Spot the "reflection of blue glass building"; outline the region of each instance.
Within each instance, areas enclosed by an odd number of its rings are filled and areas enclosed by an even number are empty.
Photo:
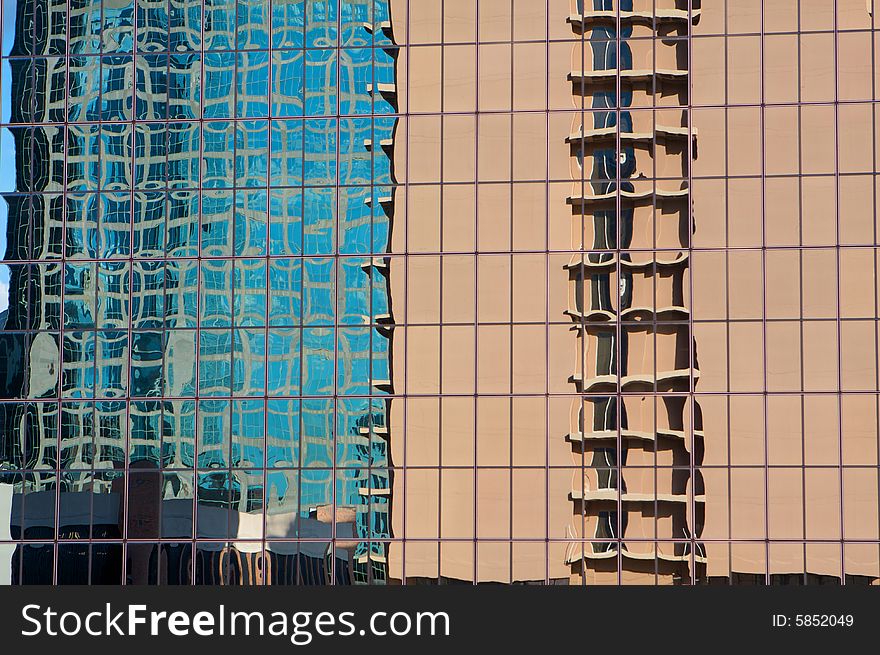
[[[257,556],[285,580],[384,580],[385,545],[370,540],[387,538],[390,483],[386,423],[391,328],[386,265],[393,179],[389,154],[373,143],[389,143],[395,127],[393,96],[395,65],[390,30],[372,28],[389,21],[387,0],[283,0],[270,3],[257,0],[52,1],[18,4],[14,42],[3,36],[11,72],[11,133],[16,149],[17,181],[4,197],[9,206],[7,253],[11,269],[10,306],[0,344],[6,356],[0,389],[3,435],[0,464],[17,493],[12,530],[22,539],[53,539],[74,534],[64,503],[88,508],[76,527],[109,542],[100,553],[105,567],[123,556],[131,579],[137,547],[114,551],[120,538],[165,541],[146,557],[153,577],[163,561],[199,558],[210,568],[234,555],[242,580]],[[36,546],[21,546],[19,564],[47,556]],[[152,490],[135,504],[134,484]],[[334,552],[332,538],[346,538]]]

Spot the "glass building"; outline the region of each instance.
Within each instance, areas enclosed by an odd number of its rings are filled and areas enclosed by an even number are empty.
[[[393,95],[373,92],[394,81],[395,55],[388,32],[372,27],[388,22],[388,2],[160,2],[6,3],[4,38],[6,100],[4,166],[16,166],[6,190],[9,299],[2,332],[5,367],[2,418],[2,476],[12,486],[10,535],[18,544],[11,565],[13,582],[120,582],[124,558],[127,581],[178,584],[194,570],[194,582],[377,582],[385,580],[385,547],[369,540],[388,537],[388,451],[384,436],[389,377],[389,302],[384,258],[391,226],[387,201],[392,175],[387,147],[395,130]]]
[[[82,584],[879,584],[880,580],[877,161],[877,26],[870,0],[524,0],[2,0],[0,53],[0,584]]]

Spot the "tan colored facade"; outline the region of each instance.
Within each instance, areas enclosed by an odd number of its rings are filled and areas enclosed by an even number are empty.
[[[564,323],[570,289],[565,271],[568,255],[547,255],[545,250],[567,250],[571,237],[571,210],[565,205],[570,184],[547,185],[546,178],[568,176],[570,115],[547,115],[555,102],[570,98],[567,57],[548,61],[545,8],[536,3],[480,2],[478,20],[473,2],[412,8],[408,19],[404,2],[391,3],[396,35],[406,33],[411,47],[401,50],[398,72],[400,110],[411,114],[397,131],[394,156],[398,179],[410,182],[398,190],[392,250],[409,257],[393,258],[389,273],[396,320],[408,327],[394,339],[394,380],[408,397],[391,405],[392,459],[399,468],[393,487],[392,532],[409,540],[389,548],[390,578],[495,582],[569,580],[565,541],[572,518],[569,476],[546,476],[547,465],[570,466],[567,400],[546,395],[565,392],[575,360],[570,327]],[[550,444],[543,436],[549,431],[561,437]],[[544,544],[547,531],[558,541]],[[546,213],[552,205],[555,221]]]
[[[694,232],[692,260],[694,331],[701,372],[700,403],[706,440],[705,464],[707,576],[791,578],[810,576],[876,583],[880,572],[878,557],[876,195],[874,188],[875,153],[874,64],[871,58],[874,20],[862,1],[764,3],[763,20],[759,2],[728,2],[727,13],[706,8],[693,34],[693,126],[699,130],[699,156],[693,163]],[[767,540],[763,543],[722,543],[738,539]]]
[[[401,44],[396,91],[402,118],[393,144],[397,187],[389,282],[396,321],[390,430],[394,476],[389,576],[397,579],[590,584],[821,581],[875,582],[880,577],[877,458],[877,315],[872,18],[862,0],[819,3],[736,0],[700,7],[698,2],[635,0],[632,9],[584,10],[576,0],[445,2],[420,5],[392,1],[395,40]],[[629,47],[632,64],[595,66],[602,30],[632,30],[613,42],[614,58]],[[595,127],[601,94],[631,94],[608,127]],[[636,157],[606,177],[595,174],[608,151]]]

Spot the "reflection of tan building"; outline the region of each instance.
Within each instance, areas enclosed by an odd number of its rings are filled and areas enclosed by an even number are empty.
[[[683,37],[696,17],[669,5],[636,2],[632,8],[621,2],[620,12],[585,8],[568,18],[573,30],[582,40],[574,44],[570,76],[578,112],[574,116],[570,136],[574,189],[568,201],[581,225],[571,249],[589,251],[573,254],[568,270],[572,292],[569,313],[575,328],[579,356],[571,381],[580,396],[574,399],[569,437],[577,466],[570,495],[576,511],[567,558],[574,576],[587,584],[628,583],[683,583],[702,571],[705,551],[699,539],[705,500],[699,471],[703,434],[693,423],[700,410],[689,395],[699,380],[690,331],[689,187],[687,179],[694,137],[683,109],[640,110],[651,105],[687,105],[689,74],[686,41],[654,40],[655,34]]]
[[[509,2],[448,0],[406,12],[406,2],[391,2],[399,56],[397,92],[402,118],[395,138],[396,214],[390,282],[396,324],[390,430],[395,467],[389,575],[416,580],[606,584],[869,582],[880,579],[877,458],[877,267],[875,210],[870,16],[863,0],[811,3],[798,18],[795,3],[765,3],[731,0],[720,7],[675,0]]]

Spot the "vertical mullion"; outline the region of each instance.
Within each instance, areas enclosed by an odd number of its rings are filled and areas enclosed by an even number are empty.
[[[263,361],[264,372],[262,400],[263,424],[262,465],[262,498],[259,560],[261,564],[262,580],[256,584],[267,585],[274,583],[269,577],[272,571],[269,544],[267,540],[267,520],[270,500],[268,480],[269,452],[271,440],[269,421],[270,341],[270,332],[269,328],[271,311],[270,283],[272,271],[271,246],[271,223],[272,171],[271,173],[273,128],[272,113],[273,28],[273,12],[275,0],[268,0],[267,61],[268,89],[266,89],[267,97],[267,139],[266,208],[266,222],[265,267],[266,277],[264,326]]]
[[[545,54],[545,96],[547,104],[545,123],[548,137],[547,141],[544,189],[545,245],[547,252],[544,265],[545,275],[545,361],[549,363],[545,372],[543,405],[544,409],[544,510],[545,514],[544,529],[544,585],[550,585],[550,554],[551,550],[550,533],[550,443],[551,434],[549,420],[550,400],[550,283],[552,270],[550,253],[551,247],[550,216],[550,125],[551,115],[550,88],[550,40],[549,36],[550,0],[546,0],[544,26],[546,43],[544,44]],[[569,552],[567,546],[563,552]]]
[[[762,0],[760,24],[759,66],[760,74],[760,98],[761,104],[759,121],[761,158],[761,186],[760,190],[761,206],[761,277],[762,287],[761,292],[762,316],[762,386],[764,467],[764,528],[766,573],[765,582],[769,585],[772,579],[771,566],[771,551],[769,523],[770,492],[769,481],[770,474],[769,459],[769,445],[768,441],[769,427],[767,415],[769,406],[767,365],[768,361],[767,344],[767,306],[766,269],[767,249],[766,226],[766,104],[764,47],[765,43],[765,25],[764,4]]]
[[[615,330],[616,336],[614,346],[616,361],[616,396],[615,401],[618,407],[618,418],[616,424],[617,453],[614,467],[617,471],[616,490],[617,518],[616,522],[617,570],[617,584],[622,586],[623,576],[624,544],[623,540],[624,520],[624,508],[622,496],[624,470],[621,464],[624,448],[623,438],[619,419],[623,402],[623,379],[626,364],[622,361],[623,351],[621,343],[625,330],[621,318],[618,286],[615,319]],[[621,8],[618,0],[615,15],[615,95],[614,99],[615,127],[614,195],[616,224],[615,270],[618,282],[621,278],[622,268],[622,197],[621,192],[622,172],[620,158],[622,143],[621,135],[622,99],[621,55],[622,51],[621,37],[622,29]],[[654,82],[652,78],[651,87],[652,92]]]
[[[657,432],[657,410],[662,398],[659,394],[657,356],[658,347],[657,336],[658,329],[656,280],[659,271],[658,267],[657,218],[659,206],[657,194],[657,148],[656,131],[658,107],[655,92],[651,99],[651,125],[652,129],[651,146],[651,191],[652,259],[650,267],[651,276],[652,300],[651,326],[652,332],[651,346],[653,350],[654,367],[652,373],[652,400],[654,423],[652,427],[654,436],[653,463],[653,538],[652,551],[654,555],[655,574],[654,583],[658,584],[660,572],[660,549],[658,519],[660,508],[658,497],[659,480],[657,451],[659,438]],[[651,49],[655,72],[656,70],[659,24],[657,17],[657,1],[652,1],[652,22]],[[689,357],[689,391],[692,378],[692,357]],[[683,443],[687,444],[687,436],[685,432]],[[654,82],[654,92],[657,84],[655,75]],[[675,539],[677,535],[673,533],[671,538]],[[675,541],[671,546],[675,549]]]
[[[404,109],[405,116],[399,116],[398,120],[404,123],[404,179],[403,183],[404,201],[404,219],[403,230],[404,234],[403,255],[399,260],[403,267],[403,286],[401,292],[403,300],[403,374],[403,397],[398,401],[403,403],[402,421],[403,431],[402,449],[403,489],[402,505],[403,509],[401,519],[402,531],[401,554],[402,552],[401,585],[407,585],[407,567],[408,537],[407,524],[408,502],[408,422],[409,401],[408,362],[408,330],[409,256],[409,228],[410,206],[409,197],[410,125],[408,117],[409,104],[410,52],[411,0],[405,0],[406,14],[405,18],[404,47],[406,66],[406,75],[403,95],[406,105]],[[439,542],[437,549],[439,577]],[[393,152],[397,153],[397,145],[395,141]],[[396,317],[394,320],[396,332]]]
[[[876,39],[874,32],[876,28],[876,19],[872,10],[871,14],[871,46],[872,92],[871,96],[872,122],[871,142],[872,148],[872,170],[876,172],[878,168],[877,145],[877,106],[874,100],[877,96],[876,61],[877,52]],[[872,260],[874,276],[874,284],[873,293],[875,317],[880,316],[880,306],[878,302],[877,284],[880,277],[876,245],[879,239],[876,220],[873,227],[873,237]],[[875,416],[875,430],[880,431],[880,408],[878,404],[878,395],[872,392]],[[875,357],[880,351],[880,331],[875,321],[874,334]],[[874,216],[877,212],[877,185],[872,183],[872,195],[871,202]],[[875,364],[874,391],[880,390],[880,371]],[[875,470],[880,461],[880,441],[877,441],[875,453]],[[844,584],[846,575],[846,552],[844,552]],[[880,498],[880,475],[877,479],[878,498]],[[880,504],[878,504],[878,516],[880,516]],[[880,548],[879,544],[874,544],[875,549]]]
[[[439,324],[437,328],[438,360],[440,364],[438,372],[437,402],[438,412],[438,556],[438,574],[441,585],[443,580],[442,569],[443,547],[442,542],[443,534],[442,525],[444,468],[443,461],[443,412],[444,406],[443,365],[443,294],[444,290],[443,279],[444,267],[442,222],[444,211],[444,196],[443,191],[444,171],[445,93],[442,84],[445,74],[445,15],[445,0],[440,0],[440,78],[441,82],[439,116],[439,213],[440,225],[438,255],[438,308]],[[476,508],[476,461],[474,461],[474,491],[472,533],[473,544],[472,552],[474,556],[473,569],[473,584],[476,584],[477,575],[476,551],[477,547],[476,540],[477,517]],[[475,408],[475,426],[477,420]]]
[[[300,249],[298,263],[300,274],[300,310],[298,320],[298,349],[299,361],[298,402],[297,437],[298,441],[296,469],[297,483],[297,519],[301,524],[303,508],[302,503],[304,456],[306,445],[305,430],[306,426],[305,417],[306,402],[304,389],[306,362],[305,336],[306,286],[305,227],[305,212],[307,189],[306,181],[307,133],[309,122],[306,116],[307,44],[309,25],[308,0],[303,1],[303,25],[301,49],[302,80],[300,130],[301,147],[300,166],[301,170],[299,196],[300,222]],[[296,584],[303,584],[303,575],[299,564],[304,556],[302,552],[302,541],[297,541],[297,559]],[[298,540],[303,537],[298,529],[296,535]]]
[[[835,290],[836,312],[837,364],[837,404],[838,472],[840,547],[840,585],[845,584],[845,497],[845,487],[842,422],[843,418],[842,334],[841,311],[841,288],[840,279],[842,252],[841,246],[840,193],[841,189],[840,178],[840,84],[839,68],[840,58],[839,50],[840,46],[838,17],[839,5],[838,0],[833,0],[834,70],[834,91],[835,205]]]
[[[687,527],[690,539],[689,548],[690,583],[695,586],[698,582],[697,569],[697,490],[697,481],[696,442],[697,438],[696,419],[697,414],[696,409],[698,398],[696,394],[697,377],[696,370],[696,343],[693,308],[693,277],[694,273],[693,236],[695,232],[693,202],[693,170],[694,150],[692,74],[693,66],[693,46],[692,33],[694,21],[693,4],[688,1],[686,30],[687,62],[686,134],[687,194],[686,206],[687,216],[687,270],[691,271],[688,276],[687,303],[687,321],[689,372],[689,394],[687,398],[690,428],[684,432],[684,445],[689,447],[689,472],[690,494],[686,495],[689,506],[691,524]],[[656,113],[654,126],[655,160],[656,158]],[[655,317],[656,313],[656,282],[655,284]],[[657,450],[655,441],[655,462]],[[702,471],[698,472],[702,481]],[[703,507],[705,513],[705,501]]]
[[[724,231],[724,273],[725,289],[730,289],[730,252],[729,248],[730,234],[730,180],[729,173],[730,167],[729,144],[729,91],[727,82],[729,74],[729,9],[728,0],[723,0],[724,46],[724,102],[723,106],[724,126],[724,207],[725,214]],[[732,493],[733,489],[731,461],[732,444],[731,429],[731,359],[730,352],[731,340],[730,335],[731,317],[730,292],[725,294],[725,384],[724,388],[726,393],[725,402],[727,449],[727,527],[728,582],[733,578],[733,547]]]
[[[479,190],[479,165],[480,159],[479,136],[481,124],[479,115],[480,101],[480,91],[479,76],[481,56],[480,11],[479,3],[475,3],[474,49],[475,65],[475,92],[474,113],[475,137],[474,226],[474,347],[473,450],[474,499],[473,503],[474,519],[473,549],[474,557],[474,584],[478,584],[478,564],[479,560],[478,541],[478,495],[479,459],[478,436],[480,396],[479,374],[480,370],[479,357],[480,340],[479,299],[479,267],[480,257],[476,254],[479,250],[479,223],[480,219]],[[445,85],[445,67],[440,77]],[[441,213],[441,240],[443,230]],[[442,203],[443,190],[441,186],[441,201]],[[443,47],[445,61],[445,43]]]
[[[55,491],[55,507],[53,539],[53,558],[52,581],[53,585],[58,585],[58,544],[60,528],[60,492],[63,415],[63,368],[62,364],[59,372],[56,438],[57,443]],[[60,283],[59,306],[59,352],[63,363],[64,322],[65,270],[67,253],[62,242],[61,259],[59,266]],[[68,102],[65,102],[64,118],[65,122],[64,174],[63,203],[66,209],[62,213],[62,236],[66,240],[68,176],[69,126]],[[69,88],[70,40],[65,40],[66,88]],[[22,515],[22,539],[25,539],[25,515],[27,499],[25,493]],[[70,13],[68,10],[66,21],[67,32],[70,32]],[[24,567],[24,557],[22,552],[21,570],[23,575]],[[29,251],[28,258],[33,257],[34,253]],[[0,32],[4,31],[0,23]]]
[[[198,212],[197,239],[197,258],[195,262],[195,272],[196,290],[195,294],[196,310],[196,326],[193,330],[195,355],[194,360],[194,390],[193,409],[194,417],[193,440],[192,524],[190,532],[190,576],[189,585],[193,586],[197,584],[198,525],[199,505],[199,482],[201,395],[201,314],[202,306],[201,281],[203,266],[203,234],[202,223],[204,212],[204,185],[205,133],[204,110],[206,67],[205,15],[208,4],[202,6],[200,27],[199,69],[202,83],[199,85],[201,97],[196,99],[199,103],[199,116],[198,123],[200,135],[199,144]]]
[[[800,359],[801,392],[799,400],[801,423],[801,469],[800,473],[801,515],[801,537],[804,543],[800,546],[804,564],[804,575],[802,580],[806,580],[808,555],[806,540],[807,519],[806,470],[806,399],[805,392],[806,388],[803,363],[805,354],[804,341],[804,300],[803,277],[804,273],[803,208],[803,134],[802,87],[801,81],[802,71],[801,26],[801,0],[797,0],[797,77],[798,81],[797,100],[797,136],[798,158],[798,216],[799,220],[798,261],[798,288],[799,320],[798,324],[800,343],[799,351]],[[767,498],[765,511],[769,513],[770,498]]]
[[[335,177],[336,185],[334,191],[334,233],[335,245],[333,257],[334,265],[334,310],[332,326],[333,344],[333,406],[331,432],[332,440],[331,513],[330,572],[329,585],[337,586],[336,550],[337,546],[337,480],[340,475],[337,462],[338,440],[338,428],[340,412],[339,366],[340,304],[340,294],[346,292],[344,285],[344,259],[340,254],[341,242],[339,212],[341,204],[340,200],[341,124],[341,115],[342,93],[341,87],[342,27],[342,1],[327,6],[336,8],[336,39],[333,45],[335,58],[336,87],[335,102]],[[374,89],[374,98],[378,90]]]
[[[367,471],[368,489],[366,521],[367,526],[366,585],[372,584],[372,544],[370,540],[373,536],[372,523],[373,501],[373,480],[372,447],[374,435],[373,408],[374,379],[373,352],[373,341],[374,319],[373,315],[375,276],[379,271],[375,266],[371,266],[367,294],[367,314],[369,329],[367,356],[367,375],[370,394],[366,401],[368,414]],[[374,226],[373,208],[378,204],[380,211],[382,206],[377,197],[374,177],[376,144],[382,149],[381,140],[376,138],[375,119],[375,106],[376,96],[375,91],[370,100],[370,111],[369,130],[371,145],[369,158],[370,178],[369,182],[370,214],[369,260],[371,264],[377,262],[374,241]],[[367,7],[367,18],[372,26],[369,63],[372,88],[377,91],[375,38],[376,30],[375,9],[372,1]],[[353,556],[356,552],[357,548],[352,554],[351,567],[355,567],[356,562]],[[357,516],[355,516],[354,531],[357,537]],[[389,371],[389,380],[393,377]],[[353,582],[354,571],[351,572]]]
[[[233,553],[235,546],[231,532],[232,526],[233,496],[235,473],[233,469],[233,424],[236,404],[235,383],[236,344],[241,334],[235,310],[236,295],[236,274],[241,261],[237,252],[237,229],[239,225],[238,203],[239,197],[247,198],[247,192],[237,175],[239,152],[239,133],[247,135],[247,121],[243,120],[240,105],[247,102],[246,81],[249,72],[247,64],[248,54],[239,47],[239,11],[237,1],[234,6],[233,49],[233,114],[232,123],[233,152],[232,167],[233,174],[231,247],[228,260],[222,262],[229,265],[229,284],[231,318],[228,333],[230,351],[227,355],[230,368],[230,380],[229,397],[225,411],[229,429],[226,446],[226,463],[225,470],[227,489],[226,503],[228,507],[222,552]],[[225,581],[231,569],[231,558],[224,568],[221,558],[220,570],[221,582]],[[246,158],[247,146],[243,141],[242,150]],[[238,65],[241,58],[244,66]],[[240,81],[239,74],[244,75]],[[246,217],[242,215],[246,225]]]
[[[510,207],[509,222],[509,245],[511,252],[509,303],[510,319],[509,388],[511,396],[508,402],[508,492],[509,584],[514,582],[514,569],[513,560],[515,552],[513,543],[514,509],[514,481],[515,471],[513,467],[514,459],[514,406],[516,402],[514,381],[515,377],[515,340],[516,336],[515,317],[515,270],[518,259],[513,251],[515,242],[514,229],[515,195],[514,191],[516,182],[514,178],[515,122],[516,111],[515,100],[515,87],[516,83],[515,72],[515,0],[510,0],[510,119],[511,145],[509,155],[511,178],[509,189],[509,203]]]

